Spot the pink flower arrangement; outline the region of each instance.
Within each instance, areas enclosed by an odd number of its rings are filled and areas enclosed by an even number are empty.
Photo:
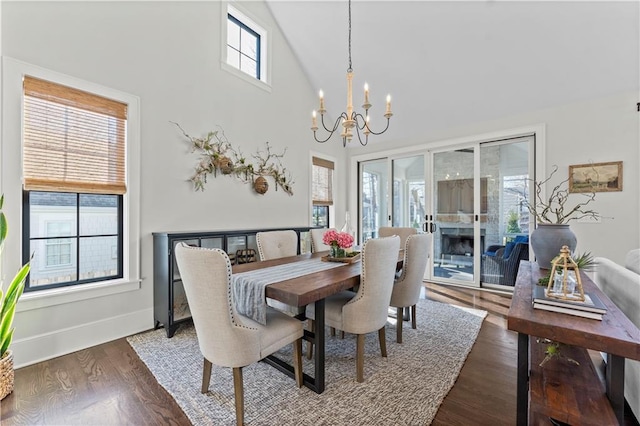
[[[345,232],[338,232],[334,230],[330,230],[325,232],[323,236],[323,243],[327,245],[333,246],[337,246],[344,249],[351,247],[354,243],[354,239],[353,236]]]

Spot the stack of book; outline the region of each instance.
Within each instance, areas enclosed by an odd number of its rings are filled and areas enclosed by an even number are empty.
[[[576,300],[568,300],[552,297],[547,297],[546,292],[546,286],[535,286],[533,294],[533,308],[573,315],[591,319],[602,320],[602,316],[607,312],[606,307],[596,295],[591,293],[585,293],[585,301],[580,301],[576,296]]]

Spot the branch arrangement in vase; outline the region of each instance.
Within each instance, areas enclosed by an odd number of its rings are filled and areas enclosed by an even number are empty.
[[[576,194],[570,194],[568,186],[569,178],[565,179],[554,187],[546,200],[542,198],[543,189],[558,170],[558,166],[554,165],[553,170],[547,178],[541,181],[533,181],[534,187],[534,199],[531,201],[525,199],[525,204],[531,215],[535,216],[537,223],[546,223],[565,224],[573,220],[577,220],[588,217],[595,219],[601,218],[599,213],[586,207],[595,199],[595,192],[591,192]],[[570,195],[574,195],[577,197],[584,197],[583,200],[570,207],[567,205]]]
[[[251,162],[239,150],[235,150],[222,131],[209,131],[205,137],[200,138],[189,136],[178,123],[170,122],[177,126],[183,134],[190,142],[193,152],[198,151],[201,157],[200,161],[195,167],[195,173],[190,179],[193,183],[196,190],[204,190],[208,174],[217,177],[218,171],[224,175],[232,175],[246,183],[252,183],[256,192],[263,194],[268,190],[268,183],[264,177],[268,176],[274,179],[276,190],[280,186],[288,195],[293,195],[292,185],[294,183],[290,174],[281,162],[286,152],[286,147],[281,154],[276,154],[271,151],[271,146],[266,142],[266,150],[257,152],[251,156],[255,162]]]

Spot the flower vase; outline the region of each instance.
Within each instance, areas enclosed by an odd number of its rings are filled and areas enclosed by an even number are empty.
[[[341,248],[337,245],[332,244],[330,247],[330,257],[335,258],[343,258],[347,255],[345,255],[345,250]]]

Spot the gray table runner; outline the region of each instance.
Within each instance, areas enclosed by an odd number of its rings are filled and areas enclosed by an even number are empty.
[[[332,262],[325,262],[318,259],[311,259],[302,261],[275,266],[231,275],[234,301],[236,308],[239,313],[252,319],[264,325],[266,324],[266,312],[267,308],[265,292],[266,286],[273,283],[286,280],[345,265],[344,263]]]

